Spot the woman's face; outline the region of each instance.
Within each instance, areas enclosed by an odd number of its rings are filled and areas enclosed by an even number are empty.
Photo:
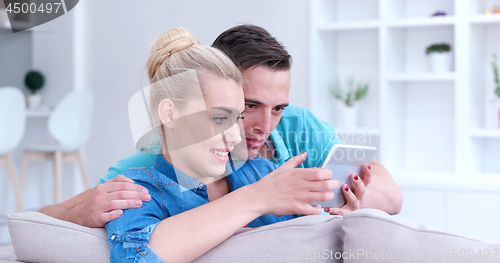
[[[173,166],[184,173],[208,184],[225,172],[226,163],[229,159],[228,153],[234,149],[241,141],[240,128],[241,123],[239,119],[244,109],[244,97],[242,88],[232,80],[215,77],[206,78],[204,90],[205,99],[191,100],[186,107],[173,116],[177,119],[167,142],[169,146],[169,152]]]

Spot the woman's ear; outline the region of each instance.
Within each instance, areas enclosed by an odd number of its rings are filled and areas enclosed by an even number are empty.
[[[175,126],[174,123],[174,112],[175,106],[172,100],[168,99],[164,99],[159,103],[158,108],[158,112],[160,120],[167,128],[172,128]]]

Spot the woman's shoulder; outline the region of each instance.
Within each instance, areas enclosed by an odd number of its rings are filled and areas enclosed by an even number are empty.
[[[158,185],[173,184],[177,184],[167,176],[164,175],[160,172],[152,167],[134,167],[130,168],[123,173],[123,175],[132,180],[136,183],[141,184],[150,184],[158,186]]]

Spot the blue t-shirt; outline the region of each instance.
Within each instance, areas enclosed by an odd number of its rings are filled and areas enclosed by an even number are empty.
[[[325,122],[318,119],[308,110],[302,107],[290,105],[284,109],[280,122],[270,136],[274,146],[276,153],[275,157],[269,160],[277,166],[280,166],[292,157],[297,155],[304,151],[308,152],[308,156],[305,162],[298,167],[303,168],[320,167],[324,161],[329,151],[334,144],[339,144],[343,143],[335,133],[335,129]],[[154,144],[147,153],[138,152],[121,160],[114,166],[109,168],[108,174],[98,181],[102,183],[117,176],[132,167],[151,167],[155,164],[156,153],[158,153],[160,148],[160,144]]]
[[[269,160],[277,166],[284,164],[291,157],[299,155],[301,152],[306,151],[308,155],[306,161],[298,167],[303,168],[320,167],[323,163],[333,145],[343,143],[335,133],[334,128],[325,122],[318,119],[308,110],[302,107],[290,105],[284,109],[284,111],[279,123],[270,135],[272,141],[276,152],[275,157]]]
[[[140,257],[148,257],[148,262],[161,262],[148,245],[151,234],[158,223],[167,218],[200,206],[209,202],[206,185],[202,182],[186,175],[176,169],[164,159],[162,155],[158,154],[153,168],[132,168],[122,173],[138,184],[148,189],[151,196],[151,201],[143,203],[142,207],[134,209],[126,209],[122,216],[106,224],[107,235],[110,248],[110,262],[131,262]],[[273,164],[261,157],[249,160],[237,170],[226,177],[231,192],[243,186],[253,184],[276,168]],[[249,228],[272,224],[278,222],[289,220],[298,216],[292,215],[284,215],[280,217],[268,214],[263,215],[248,223]]]

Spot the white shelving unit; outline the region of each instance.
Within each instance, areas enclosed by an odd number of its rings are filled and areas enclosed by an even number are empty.
[[[493,76],[490,63],[494,52],[500,57],[500,14],[483,15],[483,11],[491,5],[500,6],[500,0],[312,0],[310,4],[311,94],[311,112],[337,128],[336,107],[338,102],[329,95],[328,88],[338,77],[341,81],[350,76],[370,83],[370,89],[366,99],[359,106],[359,128],[347,132],[365,134],[374,130],[379,138],[379,160],[391,173],[410,199],[411,210],[403,210],[402,216],[438,226],[450,231],[500,241],[490,233],[478,236],[461,229],[450,221],[463,214],[447,209],[434,209],[442,214],[429,221],[414,211],[426,212],[427,204],[419,204],[418,197],[425,201],[428,196],[444,199],[435,204],[450,207],[457,207],[451,197],[463,200],[462,195],[480,194],[485,191],[494,197],[490,203],[500,207],[500,134],[499,121],[500,99],[494,96]],[[430,44],[448,42],[452,47],[454,66],[452,72],[440,73],[431,72],[425,50]],[[435,17],[430,15],[442,10],[448,15]],[[476,200],[472,200],[463,207],[472,206]]]

